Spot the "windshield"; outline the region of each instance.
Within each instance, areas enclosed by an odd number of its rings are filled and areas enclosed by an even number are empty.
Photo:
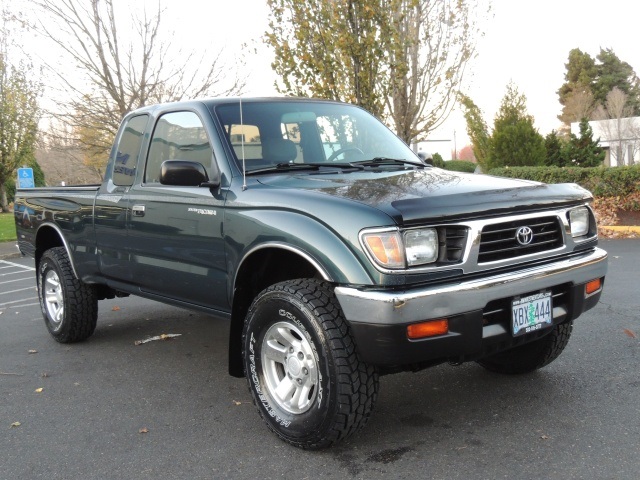
[[[319,164],[334,165],[372,160],[382,158],[406,160],[420,164],[420,160],[405,144],[372,115],[353,105],[324,102],[291,100],[242,102],[242,122],[240,118],[240,102],[235,102],[218,106],[214,111],[224,128],[240,169],[244,157],[247,172],[261,169],[268,171],[268,167],[286,164]]]

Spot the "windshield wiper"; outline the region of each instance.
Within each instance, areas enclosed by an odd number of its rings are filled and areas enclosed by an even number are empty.
[[[391,165],[406,164],[410,165],[424,168],[424,164],[414,161],[403,159],[399,159],[384,157],[375,157],[371,159],[355,162],[352,163],[359,165],[371,166],[386,165]]]
[[[332,162],[326,163],[312,162],[314,163],[281,163],[267,167],[258,168],[246,171],[246,175],[283,171],[302,170],[309,170],[316,171],[321,168],[334,169],[348,169],[363,170],[366,168],[360,162],[352,163],[336,163]]]
[[[276,172],[280,171],[305,170],[318,170],[318,166],[314,164],[296,163],[278,163],[278,164],[266,167],[248,170],[246,171],[246,175],[250,175],[262,173]]]

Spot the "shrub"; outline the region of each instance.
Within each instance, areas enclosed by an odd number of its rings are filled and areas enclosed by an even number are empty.
[[[640,191],[640,165],[607,168],[603,167],[521,167],[499,168],[493,169],[486,173],[492,175],[530,180],[546,183],[576,183],[591,191],[594,196],[602,197],[625,196]]]
[[[477,164],[469,161],[461,160],[452,160],[444,162],[444,168],[448,170],[460,172],[470,173],[474,173],[477,166]]]

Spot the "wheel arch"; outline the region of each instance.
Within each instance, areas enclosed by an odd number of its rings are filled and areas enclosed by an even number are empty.
[[[74,260],[67,242],[60,228],[54,224],[46,223],[40,226],[36,234],[35,241],[35,261],[36,269],[39,264],[41,258],[45,251],[57,247],[62,247],[66,250],[71,266],[72,271],[76,278],[79,278],[75,266]]]
[[[282,281],[304,278],[314,278],[331,282],[333,280],[327,270],[311,255],[298,248],[282,243],[267,243],[250,250],[240,263],[233,282],[232,301],[232,310],[229,340],[229,373],[234,377],[244,377],[242,364],[241,347],[242,333],[245,317],[252,302],[257,294],[269,286]]]

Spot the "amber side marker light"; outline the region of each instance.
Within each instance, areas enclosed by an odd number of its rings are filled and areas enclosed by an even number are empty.
[[[431,337],[440,335],[444,335],[448,333],[448,320],[444,319],[439,320],[434,320],[407,326],[407,337],[413,340]]]
[[[601,279],[596,279],[587,283],[585,287],[585,294],[588,295],[592,294],[596,292],[601,289],[602,285]]]

